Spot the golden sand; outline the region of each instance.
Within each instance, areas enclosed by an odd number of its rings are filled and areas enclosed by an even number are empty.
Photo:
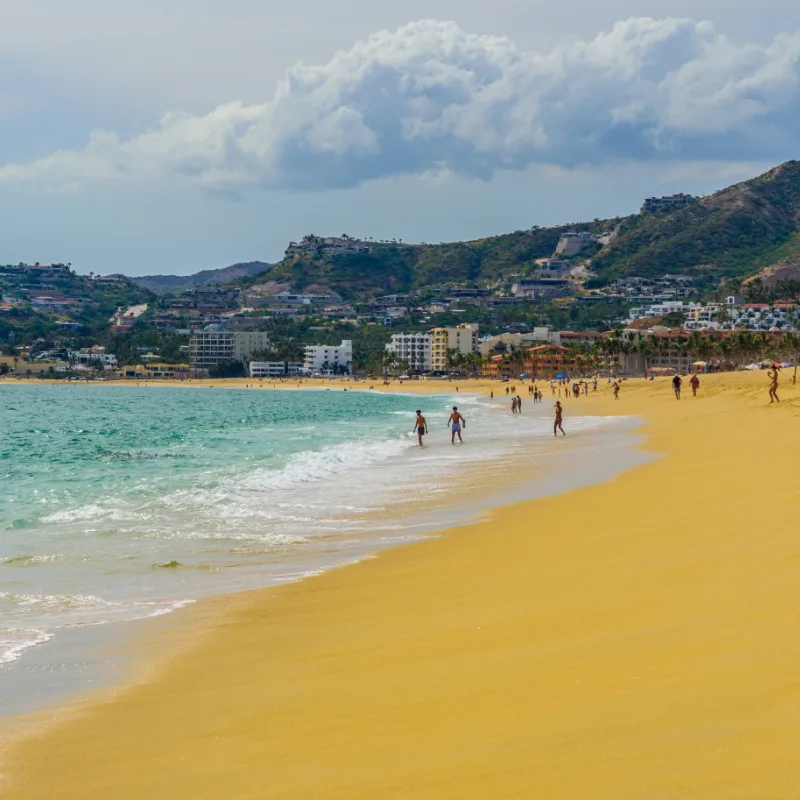
[[[617,403],[604,391],[566,407],[565,428],[572,413],[642,413],[649,447],[664,456],[608,483],[497,510],[486,520],[293,585],[221,599],[175,615],[169,627],[179,652],[146,681],[83,709],[6,752],[2,797],[11,800],[50,798],[142,800],[146,798],[233,799],[544,798],[629,800],[671,798],[797,798],[800,788],[800,387],[783,386],[781,406],[768,404],[764,374],[702,377],[701,397],[674,401],[667,382],[627,382]]]

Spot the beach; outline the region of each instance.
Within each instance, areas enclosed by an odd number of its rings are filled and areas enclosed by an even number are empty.
[[[800,748],[797,613],[800,554],[797,538],[800,390],[782,376],[781,404],[768,405],[766,377],[760,372],[701,376],[700,397],[675,400],[667,380],[625,382],[618,402],[604,383],[597,394],[566,404],[565,430],[576,414],[640,416],[650,460],[603,483],[495,509],[477,521],[296,583],[204,600],[141,633],[142,670],[130,684],[89,698],[62,713],[11,722],[2,761],[3,798],[484,798],[791,798],[800,779],[796,753]],[[427,382],[409,382],[389,389],[430,391]],[[459,390],[485,393],[489,384],[464,382]],[[554,401],[545,387],[545,407]]]

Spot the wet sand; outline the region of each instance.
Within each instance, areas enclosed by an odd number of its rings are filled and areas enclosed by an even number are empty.
[[[792,798],[800,781],[800,701],[797,590],[800,580],[798,465],[800,461],[800,387],[781,386],[782,404],[769,406],[763,373],[703,376],[700,397],[674,401],[667,381],[627,381],[617,403],[607,389],[566,406],[565,428],[575,412],[643,414],[648,449],[663,456],[599,485],[496,509],[485,520],[292,585],[208,601],[177,615],[145,644],[154,653],[175,652],[132,686],[83,706],[4,750],[2,796],[10,798],[512,798]]]

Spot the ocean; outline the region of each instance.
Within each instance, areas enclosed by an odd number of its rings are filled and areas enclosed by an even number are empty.
[[[0,385],[0,684],[4,668],[65,630],[159,616],[204,596],[295,580],[412,538],[475,513],[481,489],[495,481],[509,486],[540,466],[552,445],[551,402],[536,406],[526,395],[523,414],[512,418],[505,397],[493,401],[454,393],[429,396],[334,390],[268,390],[186,387],[40,386]],[[446,421],[453,404],[457,404],[467,419],[464,446],[451,446]],[[616,424],[609,418],[583,417],[569,420],[571,433],[599,430]],[[430,429],[425,448],[417,448],[413,429],[416,408],[422,408]]]

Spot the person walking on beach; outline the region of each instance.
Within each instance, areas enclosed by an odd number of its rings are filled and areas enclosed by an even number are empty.
[[[780,402],[777,392],[778,388],[779,372],[777,365],[773,365],[771,370],[767,371],[767,376],[770,378],[771,382],[769,390],[770,403],[776,402],[774,401]]]
[[[613,390],[614,400],[618,400],[619,396],[619,392],[620,388],[618,383],[615,381],[613,384]]]
[[[559,429],[562,433],[562,435],[566,435],[564,430],[562,426],[563,408],[560,401],[556,401],[555,408],[554,432],[554,436],[556,436]]]
[[[494,390],[490,391],[490,399],[492,399],[494,398],[494,394],[493,391]]]
[[[521,414],[522,403],[521,398],[518,394],[517,399],[517,412]]]
[[[455,405],[448,420],[448,424],[451,428],[451,443],[455,445],[455,438],[457,434],[460,443],[463,443],[461,432],[462,428],[466,427],[466,419],[462,416]]]
[[[677,400],[680,400],[682,380],[680,376],[676,374],[672,380],[672,386]]]
[[[700,383],[699,378],[695,373],[690,380],[690,384],[692,391],[693,396],[696,397],[697,395],[697,391],[699,387]]]
[[[416,411],[415,430],[417,434],[419,447],[423,447],[423,437],[427,432],[427,423],[425,418],[422,414],[420,409]]]

